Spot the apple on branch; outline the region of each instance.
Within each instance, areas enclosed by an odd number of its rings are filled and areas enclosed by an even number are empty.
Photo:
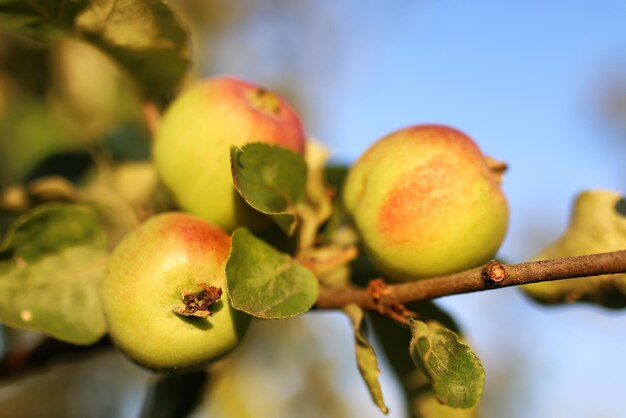
[[[452,273],[477,266],[488,261],[495,255],[505,235],[508,224],[508,206],[498,178],[499,173],[492,171],[485,157],[472,139],[456,129],[438,125],[419,125],[399,130],[379,140],[364,153],[351,169],[346,180],[343,197],[347,211],[360,234],[364,249],[377,267],[391,279],[409,280]]]
[[[126,235],[112,253],[101,287],[101,296],[105,317],[111,337],[117,346],[134,361],[150,369],[168,371],[204,365],[230,352],[241,340],[249,324],[249,316],[231,307],[226,286],[225,265],[229,255],[231,244],[230,236],[222,230],[193,215],[182,213],[170,212],[153,217]]]
[[[233,78],[219,77],[202,82],[180,95],[165,113],[156,137],[153,154],[159,176],[182,208],[207,220],[227,230],[243,225],[255,228],[264,224],[265,218],[247,205],[234,188],[231,175],[229,154],[231,145],[241,146],[253,142],[262,142],[282,146],[303,154],[305,147],[305,136],[299,116],[282,98],[262,87]]]

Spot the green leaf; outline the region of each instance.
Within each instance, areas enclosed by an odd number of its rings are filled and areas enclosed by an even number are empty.
[[[365,332],[365,324],[363,311],[357,304],[350,304],[344,307],[344,310],[351,320],[354,330],[356,358],[359,371],[365,383],[374,402],[383,414],[388,414],[388,409],[385,404],[379,380],[380,371],[375,351],[364,336]]]
[[[478,403],[482,394],[485,376],[481,362],[468,345],[460,341],[458,335],[446,328],[438,326],[431,326],[421,321],[411,320],[410,324],[412,335],[410,346],[410,353],[414,363],[421,369],[431,382],[433,390],[440,403],[453,407],[462,408],[471,408]]]
[[[155,98],[171,93],[179,83],[185,74],[188,64],[189,35],[163,1],[125,0],[0,0],[0,23],[22,34],[39,41],[51,41],[64,36],[73,36],[87,41],[103,50],[119,63],[138,83],[146,97]]]
[[[477,408],[465,409],[452,408],[440,403],[433,392],[430,382],[421,370],[415,367],[407,348],[410,344],[411,336],[409,330],[388,318],[371,313],[368,318],[371,323],[381,345],[384,353],[396,376],[404,392],[406,399],[406,416],[412,418],[477,418]],[[408,304],[407,308],[424,318],[434,320],[459,333],[459,328],[452,318],[435,304],[428,301]]]
[[[626,217],[624,213],[624,198],[618,193],[606,190],[581,192],[575,201],[570,222],[567,229],[562,236],[536,256],[534,260],[544,260],[621,250],[626,249]],[[547,304],[582,302],[594,303],[609,308],[626,308],[626,275],[620,274],[562,280],[533,284],[522,287],[525,293],[540,302]]]
[[[250,143],[241,148],[231,145],[231,167],[235,187],[247,203],[260,212],[271,215],[276,222],[288,235],[292,235],[296,227],[296,217],[297,205],[304,201],[306,193],[307,166],[301,155],[286,148],[260,143]]]
[[[288,255],[281,253],[253,235],[246,228],[239,228],[233,233],[231,252],[226,266],[227,284],[229,295],[234,308],[260,318],[282,318],[294,316],[309,310],[316,302],[319,290],[319,284],[313,273]]]
[[[107,258],[106,244],[97,216],[92,209],[84,206],[64,204],[50,204],[39,207],[19,218],[0,246],[0,322],[16,328],[41,332],[61,340],[76,344],[89,344],[98,340],[106,332],[98,291],[99,283],[103,275]]]

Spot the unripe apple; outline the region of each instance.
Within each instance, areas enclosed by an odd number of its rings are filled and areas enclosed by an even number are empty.
[[[360,234],[364,249],[375,265],[388,277],[399,280],[409,280],[452,273],[485,263],[494,256],[504,238],[508,223],[508,206],[496,175],[492,172],[479,148],[468,136],[452,128],[436,125],[421,125],[400,130],[381,139],[365,152],[351,169],[346,180],[343,198],[348,213]]]
[[[249,316],[231,307],[226,288],[225,266],[230,250],[230,236],[222,230],[192,215],[172,212],[155,216],[127,234],[113,251],[101,287],[101,295],[104,312],[110,335],[117,347],[139,364],[151,369],[167,371],[203,365],[231,351],[241,340],[249,323]]]
[[[227,230],[231,230],[240,225],[253,226],[260,224],[261,215],[246,204],[234,189],[230,167],[230,145],[242,146],[251,142],[262,142],[286,147],[302,154],[305,148],[305,135],[298,115],[286,102],[275,94],[261,87],[233,78],[221,77],[208,80],[191,88],[178,97],[166,112],[159,128],[154,146],[154,158],[158,172],[163,182],[170,190],[181,207]]]

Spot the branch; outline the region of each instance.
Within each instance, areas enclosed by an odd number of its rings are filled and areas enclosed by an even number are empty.
[[[399,303],[415,302],[429,300],[440,297],[532,283],[609,274],[626,273],[626,250],[613,252],[515,264],[503,264],[493,261],[484,266],[449,275],[430,278],[400,284],[386,285],[384,291],[385,299]],[[373,296],[371,289],[359,288],[337,289],[321,288],[316,307],[320,309],[339,309],[350,303],[355,303],[366,309],[380,311],[380,296]]]
[[[413,282],[389,285],[378,279],[371,281],[368,288],[343,288],[339,289],[321,288],[316,305],[317,309],[340,309],[350,303],[355,303],[366,309],[376,311],[400,322],[406,322],[406,317],[411,316],[412,312],[404,310],[403,303],[429,300],[445,296],[554,280],[612,274],[626,273],[626,250],[614,252],[508,265],[493,261],[482,267],[450,275],[418,280]],[[94,345],[85,347],[72,345],[49,339],[33,350],[19,353],[13,353],[0,360],[0,383],[6,379],[18,377],[29,371],[54,365],[56,362],[90,354],[95,350],[111,347],[111,341],[105,337]]]

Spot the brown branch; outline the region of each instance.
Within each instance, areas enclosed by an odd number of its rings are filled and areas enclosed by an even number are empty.
[[[406,283],[388,285],[385,292],[387,297],[401,303],[424,301],[446,296],[547,281],[611,274],[626,273],[626,250],[613,252],[515,264],[504,265],[493,261],[485,266],[449,275],[424,279]],[[379,310],[378,302],[367,289],[361,288],[335,289],[321,288],[316,305],[317,309],[339,309],[349,303],[355,303],[368,310]]]

